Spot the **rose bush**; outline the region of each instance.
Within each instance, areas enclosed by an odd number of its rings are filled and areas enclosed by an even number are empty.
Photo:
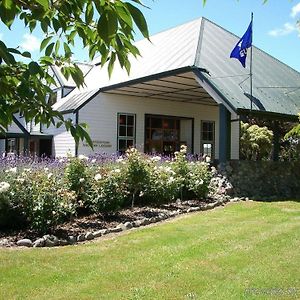
[[[180,199],[202,199],[207,196],[212,175],[208,164],[197,161],[191,161],[191,157],[187,156],[186,147],[182,146],[179,152],[176,152],[174,157],[148,156],[139,152],[133,148],[129,149],[124,157],[96,155],[89,158],[84,156],[55,160],[46,160],[34,158],[0,158],[0,220],[0,228],[15,228],[28,227],[44,233],[56,225],[69,219],[80,213],[109,213],[117,211],[121,208],[136,205],[157,205]]]

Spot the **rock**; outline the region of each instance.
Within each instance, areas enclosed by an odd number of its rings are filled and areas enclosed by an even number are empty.
[[[122,231],[122,228],[118,227],[114,227],[116,228],[110,228],[109,231],[111,233],[117,233]]]
[[[108,230],[107,229],[103,229],[98,231],[97,231],[93,233],[94,238],[97,238],[102,236],[108,233]]]
[[[132,223],[128,222],[124,223],[123,225],[123,223],[119,224],[118,227],[119,228],[123,231],[131,229],[133,227]]]
[[[64,246],[69,245],[69,244],[68,240],[62,239],[61,240],[60,238],[59,243],[60,246]]]
[[[85,239],[87,240],[91,240],[94,239],[94,236],[92,232],[87,232],[85,235]]]
[[[28,247],[32,247],[33,245],[32,241],[29,239],[22,239],[18,241],[17,240],[17,245],[20,246]]]
[[[58,239],[55,235],[51,235],[47,234],[48,235],[44,235],[43,238],[45,241],[45,247],[54,247],[59,245],[59,243]]]
[[[4,240],[0,240],[0,246],[5,247],[9,246],[9,242],[8,239],[2,239]]]
[[[38,239],[33,243],[33,247],[44,247],[45,245],[45,239],[44,238],[40,238]]]
[[[52,247],[57,246],[59,245],[59,241],[57,237],[53,235],[44,235],[43,238],[45,241],[45,247]]]
[[[77,237],[77,241],[80,242],[85,241],[85,234],[79,234]]]
[[[141,226],[145,226],[150,224],[150,223],[149,219],[145,218],[141,220]]]
[[[69,244],[73,244],[76,243],[77,239],[75,236],[70,235],[69,237],[68,235],[68,242]]]
[[[133,222],[133,226],[135,227],[139,227],[142,226],[142,222],[143,224],[142,220],[137,220]]]
[[[200,211],[200,207],[192,207],[188,209],[187,212],[188,213],[193,212]]]

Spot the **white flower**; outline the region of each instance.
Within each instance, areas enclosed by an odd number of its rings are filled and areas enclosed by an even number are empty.
[[[159,156],[155,156],[151,158],[152,161],[157,162],[161,160],[161,157]]]
[[[29,168],[24,168],[23,171],[26,172],[30,172],[32,170]]]
[[[82,183],[86,180],[84,178],[80,178],[79,181],[81,183]]]
[[[44,169],[45,172],[48,172],[49,170],[48,166],[47,168],[46,166]]]
[[[125,159],[121,158],[119,158],[115,160],[117,161],[115,162],[119,163],[123,161]]]
[[[96,161],[96,159],[92,159],[92,161],[90,162],[95,163]]]
[[[53,173],[49,173],[47,176],[48,180],[49,179],[53,176]]]
[[[139,197],[141,197],[145,194],[143,193],[145,192],[141,191],[140,190]]]
[[[209,156],[206,156],[205,159],[206,163],[210,163],[211,159]]]
[[[62,157],[60,160],[59,158],[59,163],[63,163],[64,161],[64,159]]]
[[[0,193],[3,193],[9,190],[10,186],[10,184],[6,182],[0,182]]]
[[[168,184],[170,184],[174,182],[175,181],[174,177],[171,176],[168,180]]]
[[[180,152],[185,154],[187,151],[187,146],[185,145],[181,145],[180,150]]]
[[[10,172],[13,173],[17,173],[17,167],[13,167],[15,168],[11,168],[5,171],[6,173]]]
[[[78,156],[79,161],[80,160],[84,160],[88,161],[90,159],[86,156],[81,154],[81,155]]]
[[[18,177],[17,180],[18,182],[23,183],[24,183],[25,179],[20,177]]]
[[[120,173],[122,171],[119,169],[115,169],[114,172],[116,173]]]
[[[204,183],[202,179],[198,180],[196,180],[195,183],[195,185],[203,185],[203,183]]]
[[[97,173],[94,178],[97,182],[98,181],[102,179],[102,178],[101,174]]]

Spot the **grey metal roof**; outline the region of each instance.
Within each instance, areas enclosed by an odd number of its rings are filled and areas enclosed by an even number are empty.
[[[187,92],[182,89],[183,79],[179,80],[178,75],[182,74],[182,70],[188,73],[188,68],[193,69],[197,68],[209,71],[209,75],[201,73],[226,99],[235,110],[244,109],[250,109],[250,103],[249,56],[247,60],[247,67],[244,69],[237,60],[229,58],[230,52],[236,44],[239,38],[221,27],[204,18],[196,20],[157,34],[150,38],[151,43],[146,39],[136,43],[141,53],[141,57],[131,60],[132,65],[130,76],[117,65],[110,79],[106,68],[94,67],[87,75],[85,79],[86,87],[82,89],[76,89],[67,97],[54,106],[60,111],[75,110],[79,108],[99,91],[136,96],[151,97],[159,96],[167,100],[171,98],[176,99],[180,93],[180,100],[186,101]],[[254,98],[253,109],[262,112],[270,112],[291,115],[296,115],[300,109],[300,76],[298,72],[257,48],[253,46],[253,83],[254,87],[253,94]],[[207,99],[207,95],[201,86],[194,96],[199,98],[199,103],[202,97]],[[172,81],[178,85],[173,86],[174,90],[166,93],[171,83],[162,81]],[[169,73],[167,80],[162,79]],[[98,63],[96,59],[93,63]]]
[[[71,76],[67,79],[64,76],[61,71],[61,68],[55,65],[53,65],[52,68],[59,81],[60,85],[64,87],[76,87],[76,83],[74,81]],[[84,77],[88,74],[93,67],[93,65],[92,64],[84,63],[77,63],[77,65],[81,70],[83,74]]]
[[[239,39],[239,38],[217,25],[203,18],[202,25],[202,30],[203,34],[200,38],[200,49],[195,65],[205,68],[210,71],[210,76],[205,75],[215,86],[232,104],[237,109],[250,109],[250,57],[247,57],[247,65],[245,70],[238,60],[229,58],[229,54]],[[291,68],[258,48],[253,47],[253,109],[255,110],[272,112],[291,115],[296,115],[300,110],[300,74]]]
[[[80,93],[76,94],[73,95],[72,93],[67,96],[59,101],[53,105],[53,110],[58,110],[62,112],[66,112],[73,111],[87,101],[92,97],[98,92],[98,89],[94,90],[93,90]]]

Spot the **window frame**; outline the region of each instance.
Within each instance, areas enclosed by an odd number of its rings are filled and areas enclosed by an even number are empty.
[[[124,150],[120,150],[119,143],[122,140],[126,142],[126,147],[128,142],[128,141],[132,141],[133,148],[134,147],[136,147],[136,114],[134,113],[128,113],[118,112],[117,115],[117,152],[122,153],[124,153],[128,148]],[[126,116],[126,124],[124,125],[126,129],[126,135],[120,135],[120,116],[122,116],[122,115]],[[128,126],[132,126],[127,124],[127,117],[129,116],[133,117],[133,134],[132,136],[128,136]]]
[[[204,152],[204,145],[207,144],[211,144],[212,149],[211,150],[211,154],[213,154],[209,157],[212,159],[214,159],[215,155],[215,124],[216,122],[212,120],[201,120],[200,137],[200,149],[203,156],[205,155],[209,155]],[[204,133],[203,129],[204,127],[204,123],[209,123],[213,125],[213,129],[212,132],[213,136],[212,140],[203,139]]]

